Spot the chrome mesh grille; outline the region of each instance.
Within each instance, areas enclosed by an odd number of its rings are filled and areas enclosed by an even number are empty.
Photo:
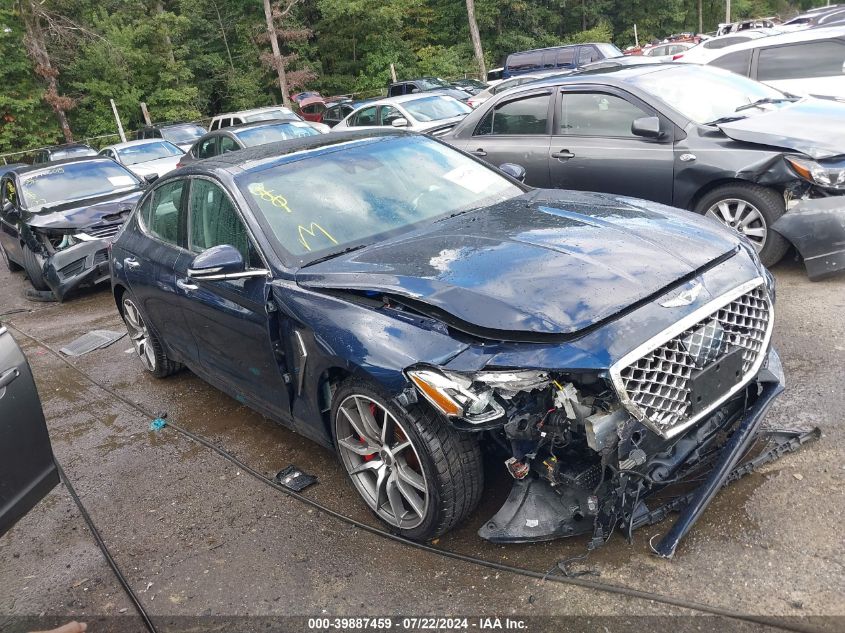
[[[770,324],[770,305],[765,287],[761,284],[703,318],[683,332],[621,369],[619,373],[623,387],[629,401],[625,403],[630,412],[664,434],[690,421],[690,380],[694,373],[740,347],[743,351],[743,374],[738,382],[743,384],[763,352]]]
[[[94,238],[98,239],[111,238],[115,236],[121,227],[122,223],[116,223],[118,224],[103,225],[92,227],[85,229],[84,233]]]

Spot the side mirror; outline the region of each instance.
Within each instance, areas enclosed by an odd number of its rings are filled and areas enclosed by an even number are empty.
[[[10,203],[6,203],[3,208],[3,212],[7,221],[13,224],[18,223],[21,219],[21,214],[19,210]]]
[[[652,138],[656,139],[660,138],[664,135],[660,127],[660,122],[659,118],[655,116],[649,117],[642,117],[634,120],[631,125],[631,131],[633,135],[648,138]]]
[[[151,184],[155,182],[159,177],[159,175],[157,174],[150,174],[145,176],[144,175],[143,179],[147,184]]]
[[[512,163],[504,163],[499,166],[499,170],[519,181],[524,182],[526,175],[526,171],[524,167],[518,164]]]
[[[240,251],[231,245],[219,245],[208,249],[195,257],[187,272],[188,277],[196,279],[221,279],[228,275],[243,273],[245,269],[244,259]]]
[[[407,119],[403,117],[400,117],[392,120],[391,125],[395,128],[399,128],[408,127],[409,123]]]

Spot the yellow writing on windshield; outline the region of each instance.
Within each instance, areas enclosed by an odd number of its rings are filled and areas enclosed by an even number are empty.
[[[250,187],[250,191],[255,195],[259,197],[263,200],[269,202],[275,207],[283,209],[288,213],[292,213],[292,211],[288,205],[288,201],[285,197],[265,188],[263,183],[258,183]]]
[[[298,225],[299,241],[308,252],[312,250],[305,237],[305,234],[310,235],[312,237],[317,237],[317,232],[319,232],[327,238],[334,244],[338,244],[334,237],[318,224],[312,222],[308,228],[301,225]]]

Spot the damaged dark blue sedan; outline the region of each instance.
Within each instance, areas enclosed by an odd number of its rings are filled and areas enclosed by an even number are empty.
[[[111,262],[114,297],[145,369],[162,378],[184,366],[243,403],[336,451],[356,490],[374,513],[397,532],[415,539],[430,539],[456,526],[476,507],[484,489],[482,450],[498,454],[514,481],[508,502],[479,532],[495,542],[521,542],[587,533],[598,546],[620,525],[629,530],[664,517],[667,509],[650,501],[673,484],[694,478],[701,485],[671,499],[683,513],[657,550],[667,556],[760,436],[763,414],[783,388],[780,364],[771,344],[775,287],[751,244],[711,220],[654,203],[608,195],[532,189],[493,168],[434,139],[394,130],[309,137],[230,153],[168,174],[147,192],[113,244]]]

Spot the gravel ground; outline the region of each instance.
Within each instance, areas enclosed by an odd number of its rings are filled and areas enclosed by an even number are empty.
[[[517,616],[615,616],[613,631],[643,615],[667,616],[672,629],[694,612],[654,602],[530,579],[450,560],[392,543],[315,511],[265,486],[208,449],[170,430],[149,431],[150,418],[88,381],[41,346],[59,348],[91,329],[123,329],[108,291],[86,292],[63,304],[30,303],[22,296],[27,284],[21,274],[0,272],[0,317],[25,350],[37,380],[56,454],[134,590],[155,620],[166,629],[179,616],[393,615],[448,614]],[[666,530],[666,523],[636,534],[632,545],[617,537],[585,562],[593,580],[645,590],[749,614],[779,617],[792,626],[809,624],[831,632],[845,627],[845,541],[840,530],[845,517],[845,319],[845,277],[810,284],[799,265],[791,262],[777,267],[778,299],[774,340],[784,362],[789,387],[768,416],[771,423],[820,426],[822,439],[723,490],[669,563],[648,554],[647,539]],[[292,463],[320,478],[306,494],[349,516],[375,525],[328,451],[272,423],[186,372],[161,381],[145,375],[126,338],[109,347],[70,361],[82,371],[148,411],[167,411],[171,420],[210,439],[268,476]],[[59,486],[0,542],[0,630],[24,627],[17,615],[89,620],[89,631],[112,631],[117,620],[138,631],[142,627],[66,490]],[[474,534],[507,494],[508,484],[500,465],[490,463],[484,503],[463,527],[439,540],[438,546],[544,572],[559,560],[584,553],[586,538],[534,545],[493,546]]]

